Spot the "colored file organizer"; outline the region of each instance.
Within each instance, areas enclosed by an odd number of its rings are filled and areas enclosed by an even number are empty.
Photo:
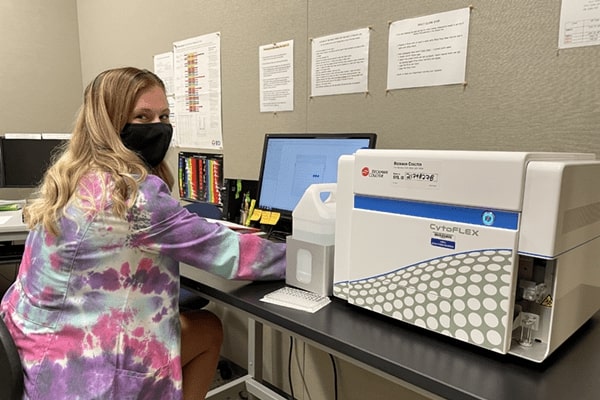
[[[179,152],[178,168],[179,190],[180,198],[185,200],[206,202],[219,205],[223,205],[223,156],[220,154],[211,154],[187,152]]]

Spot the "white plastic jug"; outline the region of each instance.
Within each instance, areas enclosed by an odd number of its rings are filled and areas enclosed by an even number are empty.
[[[335,244],[335,218],[336,212],[335,195],[337,186],[334,182],[324,184],[313,184],[308,187],[292,213],[293,220],[292,235],[295,239],[327,246]],[[329,193],[328,197],[323,200],[322,194]]]

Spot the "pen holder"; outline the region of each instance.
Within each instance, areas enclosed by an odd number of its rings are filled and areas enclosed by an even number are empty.
[[[287,246],[286,255],[286,284],[313,292],[321,295],[328,296],[332,294],[333,278],[334,245],[323,245],[296,239],[292,236],[287,237],[286,242]]]

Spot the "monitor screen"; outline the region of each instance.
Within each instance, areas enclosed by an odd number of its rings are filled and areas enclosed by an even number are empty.
[[[64,140],[56,139],[10,139],[2,138],[0,141],[0,163],[2,182],[2,187],[36,187],[41,181],[45,172],[51,163],[53,154],[64,142]]]
[[[276,211],[281,213],[281,218],[291,218],[292,212],[307,188],[312,184],[337,182],[337,174],[338,160],[341,155],[349,155],[363,148],[374,148],[376,143],[376,134],[372,133],[359,134],[355,133],[320,133],[316,134],[265,134],[257,197],[257,203],[256,207],[262,210]]]

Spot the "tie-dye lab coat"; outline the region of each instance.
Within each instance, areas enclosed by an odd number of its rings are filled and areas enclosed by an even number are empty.
[[[54,237],[41,228],[32,230],[27,239],[18,277],[3,298],[1,308],[3,316],[16,341],[25,369],[26,399],[181,399],[182,375],[180,361],[180,325],[178,316],[179,268],[180,261],[231,279],[283,279],[285,266],[285,247],[251,235],[241,235],[189,213],[170,194],[165,184],[155,176],[149,176],[141,185],[138,196],[125,221],[110,214],[110,198],[104,204],[98,200],[105,189],[96,175],[88,175],[79,187],[94,211],[87,214],[77,207],[68,207],[68,215],[60,220],[61,236]]]

